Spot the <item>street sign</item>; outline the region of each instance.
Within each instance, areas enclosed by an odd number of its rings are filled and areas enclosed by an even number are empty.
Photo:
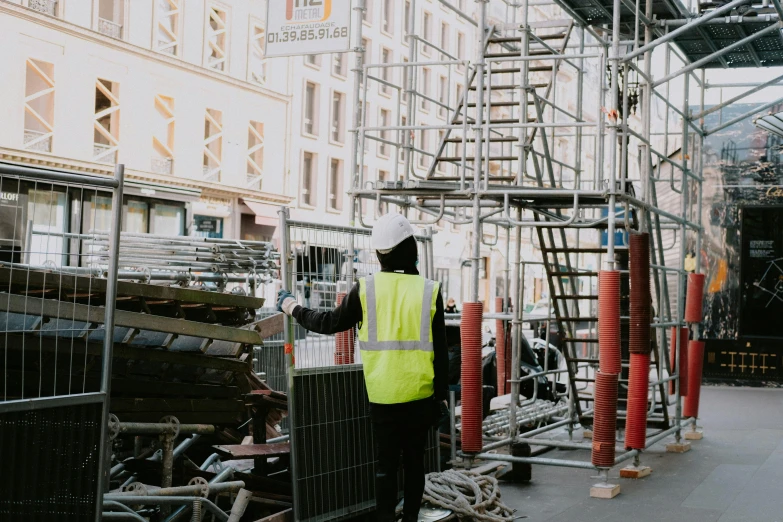
[[[351,0],[268,0],[267,4],[265,57],[269,57],[342,52],[350,50]]]

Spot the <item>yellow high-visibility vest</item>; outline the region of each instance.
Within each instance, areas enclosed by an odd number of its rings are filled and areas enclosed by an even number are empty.
[[[434,392],[434,347],[432,329],[432,320],[435,314],[439,283],[416,275],[382,272],[360,279],[360,298],[363,317],[358,334],[366,385],[370,402],[378,404],[393,404],[410,402],[432,396]]]

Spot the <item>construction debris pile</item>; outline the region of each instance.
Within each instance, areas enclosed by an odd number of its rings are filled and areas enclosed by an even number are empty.
[[[265,300],[247,295],[248,291],[208,291],[202,287],[183,287],[160,274],[192,274],[191,281],[200,279],[199,269],[226,277],[233,270],[270,276],[277,266],[271,245],[207,240],[132,236],[121,244],[121,267],[144,266],[149,283],[121,280],[117,284],[109,427],[111,454],[109,488],[103,503],[104,519],[165,520],[199,520],[209,512],[219,520],[258,520],[288,510],[292,504],[288,437],[277,430],[288,409],[286,395],[270,389],[253,370],[253,355],[265,338],[283,330],[282,314],[255,320]],[[2,341],[6,367],[1,373],[7,400],[98,392],[100,388],[103,328],[107,282],[93,273],[75,273],[70,269],[34,270],[25,265],[6,264],[0,267],[0,322],[5,326]],[[100,246],[103,240],[95,239],[86,246]]]

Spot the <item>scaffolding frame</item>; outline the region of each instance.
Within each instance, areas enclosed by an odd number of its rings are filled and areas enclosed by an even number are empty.
[[[650,327],[656,328],[650,414],[661,405],[663,428],[648,436],[646,448],[672,435],[678,443],[684,426],[696,427],[696,419],[683,419],[679,375],[669,368],[666,328],[687,326],[684,320],[686,243],[693,243],[699,253],[702,239],[703,146],[705,137],[782,102],[778,99],[711,129],[705,127],[704,117],[752,94],[777,86],[783,77],[747,84],[709,84],[706,67],[732,67],[726,57],[739,50],[751,56],[756,66],[763,66],[752,44],[777,32],[783,41],[783,9],[779,0],[755,4],[754,31],[692,62],[677,44],[678,38],[699,33],[707,42],[704,27],[747,22],[736,10],[748,0],[736,0],[701,14],[677,1],[667,3],[671,15],[660,20],[655,13],[661,2],[612,0],[609,24],[591,24],[574,11],[567,0],[505,0],[506,18],[500,23],[488,19],[488,0],[476,0],[478,21],[446,0],[439,3],[476,27],[474,61],[452,55],[415,33],[417,1],[412,0],[407,26],[408,60],[400,63],[364,64],[360,30],[364,0],[355,1],[355,108],[351,159],[350,224],[368,227],[360,201],[374,201],[376,217],[381,204],[396,205],[415,223],[430,225],[440,222],[471,226],[470,301],[478,301],[481,246],[487,231],[494,227],[496,240],[505,236],[504,304],[511,298],[515,307],[490,316],[510,321],[512,336],[511,396],[518,398],[522,380],[560,372],[569,374],[568,417],[520,436],[516,412],[526,404],[510,401],[508,437],[486,443],[479,454],[455,454],[470,463],[475,459],[596,469],[585,461],[502,455],[487,452],[523,440],[547,448],[560,443],[532,437],[565,426],[569,434],[592,413],[574,383],[592,381],[578,376],[584,363],[595,364],[597,359],[577,358],[575,327],[582,314],[596,311],[592,303],[578,304],[579,278],[593,277],[583,266],[585,255],[593,255],[594,266],[617,269],[617,232],[646,231],[651,237],[651,267],[656,317]],[[521,255],[524,228],[535,234],[548,275],[551,302],[560,330],[567,333],[568,368],[520,377],[525,263]],[[364,178],[362,152],[368,139],[395,149],[393,180],[373,182]],[[376,83],[391,91],[396,104],[392,123],[365,125],[366,92]],[[463,96],[433,96],[419,85],[423,70],[437,68],[450,80],[461,76]],[[448,114],[443,124],[416,123],[419,103],[434,105]],[[748,88],[738,95],[706,109],[705,93],[716,88]],[[534,19],[534,8],[556,6],[566,13],[567,21]],[[418,146],[412,135],[442,131],[436,152]],[[557,88],[563,68],[576,75],[576,88],[564,95]],[[663,236],[680,243],[679,257],[667,266]],[[663,128],[653,131],[652,103],[664,106]],[[643,449],[618,453],[615,465],[630,459],[638,466]],[[404,70],[404,85],[387,80],[384,69]],[[664,72],[659,79],[653,72],[653,53],[663,54]],[[564,141],[574,150],[573,157],[558,157],[555,143]],[[560,46],[547,43],[557,38],[551,29],[568,25]],[[675,81],[682,83],[681,104],[670,100]],[[676,383],[673,401],[663,391],[668,381]],[[678,337],[672,341],[676,359],[683,348]],[[629,152],[638,149],[637,166],[629,162]],[[641,116],[629,117],[637,98]],[[513,81],[509,86],[495,81],[495,74]],[[451,175],[445,175],[439,163],[451,163]],[[417,156],[426,173],[418,175],[414,160]],[[421,54],[422,46],[430,47],[435,59]],[[629,88],[631,74],[637,77],[638,88]],[[678,203],[675,209],[662,204],[664,199]],[[547,82],[538,81],[548,68],[550,76]],[[697,104],[690,102],[695,84]],[[506,90],[500,101],[492,94]],[[596,232],[605,228],[605,240]],[[452,144],[456,154],[445,153]],[[696,255],[696,272],[702,268]],[[670,420],[668,406],[675,407]]]

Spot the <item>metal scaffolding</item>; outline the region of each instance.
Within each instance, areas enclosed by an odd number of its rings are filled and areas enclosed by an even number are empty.
[[[702,228],[703,141],[706,136],[782,102],[778,100],[713,128],[705,128],[704,117],[754,93],[776,86],[782,77],[751,84],[710,84],[708,71],[715,68],[770,67],[783,64],[783,11],[779,0],[751,5],[747,0],[707,8],[670,1],[593,0],[589,2],[522,0],[502,0],[505,17],[499,20],[496,8],[489,13],[490,0],[476,0],[475,18],[445,0],[439,2],[475,27],[475,57],[459,56],[424,38],[416,19],[416,0],[412,0],[407,26],[408,60],[391,63],[362,63],[361,31],[356,31],[356,118],[353,132],[351,222],[368,228],[369,201],[376,216],[393,204],[414,223],[430,225],[446,222],[471,228],[471,303],[479,300],[480,248],[485,235],[504,238],[514,261],[506,260],[504,303],[514,303],[493,316],[510,322],[512,336],[511,397],[518,398],[522,381],[559,372],[569,375],[565,417],[520,438],[519,412],[537,401],[511,400],[504,437],[485,437],[483,452],[458,454],[462,457],[594,469],[585,461],[497,455],[486,451],[523,440],[544,447],[558,444],[536,436],[565,426],[570,436],[577,425],[590,426],[593,414],[591,389],[597,364],[597,275],[600,267],[628,273],[628,233],[648,232],[654,309],[650,396],[647,447],[673,434],[679,443],[683,426],[696,419],[683,419],[678,372],[671,372],[669,346],[678,354],[686,348],[666,335],[671,327],[687,327],[684,317],[687,250],[700,251]],[[558,332],[563,343],[566,368],[521,376],[519,360],[523,334],[524,264],[535,261],[543,263]],[[396,159],[390,179],[365,179],[363,150],[374,141]],[[374,125],[366,123],[367,92],[380,87],[395,103],[391,114]],[[748,87],[745,91],[713,107],[704,105],[710,89]],[[521,249],[525,229],[530,230],[541,259],[522,259]],[[424,109],[440,111],[442,122],[433,124],[419,116]],[[633,458],[638,462],[643,449],[619,453],[614,464]],[[359,29],[364,1],[354,5]],[[432,77],[447,79],[432,94]],[[671,380],[676,390],[671,400],[665,392]],[[622,403],[617,419],[625,418]],[[695,272],[701,270],[697,254]]]

